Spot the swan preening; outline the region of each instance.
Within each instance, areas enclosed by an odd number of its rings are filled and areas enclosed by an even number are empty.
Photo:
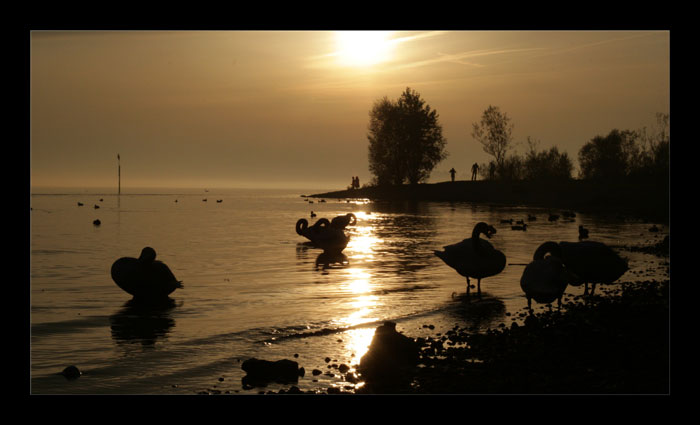
[[[470,278],[474,278],[478,280],[478,284],[477,289],[479,297],[481,296],[480,283],[481,279],[498,274],[505,268],[506,262],[506,257],[501,251],[497,250],[488,241],[478,238],[482,233],[489,239],[496,231],[496,229],[484,222],[478,222],[473,229],[472,237],[455,244],[444,246],[444,251],[434,251],[435,255],[467,279],[467,296],[470,292]]]
[[[559,258],[570,273],[576,275],[567,284],[574,286],[585,284],[584,294],[588,293],[588,283],[592,284],[591,296],[595,290],[595,284],[608,284],[617,280],[629,269],[628,263],[609,247],[603,243],[592,241],[583,241],[579,242],[545,242],[536,250],[534,258],[543,257],[544,253],[548,252]]]
[[[533,299],[539,303],[548,304],[558,299],[558,306],[561,307],[561,299],[569,281],[575,279],[564,265],[560,257],[560,251],[557,244],[545,243],[536,250],[532,262],[527,265],[522,275],[520,282],[521,288],[526,295],[528,302],[528,308],[531,308],[531,300]]]
[[[311,226],[308,225],[308,221],[303,218],[297,221],[295,228],[298,234],[307,238],[316,246],[323,249],[325,252],[334,253],[339,253],[346,247],[349,241],[350,237],[345,234],[344,230],[347,225],[354,225],[356,222],[355,214],[349,213],[345,215],[336,217],[331,221],[325,218],[321,218]]]
[[[163,299],[178,288],[183,288],[182,282],[177,280],[166,264],[156,260],[156,251],[150,247],[146,247],[142,250],[139,258],[123,257],[115,261],[111,268],[111,274],[112,278],[118,286],[126,292],[134,296],[134,299],[153,301]]]

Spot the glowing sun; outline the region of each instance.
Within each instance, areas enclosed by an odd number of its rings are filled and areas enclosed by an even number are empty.
[[[387,31],[339,31],[335,33],[336,38],[337,50],[336,54],[340,65],[346,66],[365,67],[373,65],[389,60],[391,57],[391,52],[393,44],[390,39],[392,33]]]

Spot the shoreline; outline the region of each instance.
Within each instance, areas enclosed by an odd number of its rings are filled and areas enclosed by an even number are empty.
[[[385,323],[376,328],[372,343],[363,357],[345,365],[332,364],[342,381],[352,385],[338,387],[319,384],[315,389],[302,391],[293,380],[277,391],[261,387],[253,389],[258,394],[361,395],[384,395],[535,394],[540,395],[623,394],[670,395],[670,247],[667,239],[652,245],[626,247],[631,250],[641,250],[666,261],[660,264],[663,275],[651,280],[631,279],[600,286],[595,296],[566,294],[560,309],[550,304],[533,303],[533,311],[526,308],[508,314],[512,323],[499,325],[482,332],[466,326],[456,326],[440,332],[436,329],[424,337],[404,327],[394,331],[395,324]],[[460,296],[465,314],[486,313],[495,306],[486,298],[482,300]],[[373,357],[376,367],[369,368],[365,357]],[[207,390],[198,394],[216,394],[221,392]],[[379,330],[388,326],[392,329],[387,333]],[[382,340],[380,333],[390,337]]]
[[[466,202],[492,204],[518,205],[592,213],[614,214],[620,216],[632,216],[669,225],[670,211],[670,193],[669,186],[661,182],[647,183],[624,183],[596,184],[591,182],[578,180],[542,183],[519,181],[512,182],[483,181],[458,181],[395,186],[369,186],[358,189],[350,189],[307,195],[314,198],[362,198],[374,201]]]

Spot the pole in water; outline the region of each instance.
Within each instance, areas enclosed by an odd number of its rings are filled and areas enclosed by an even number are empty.
[[[120,195],[120,156],[119,154],[117,155],[118,159],[118,195]]]

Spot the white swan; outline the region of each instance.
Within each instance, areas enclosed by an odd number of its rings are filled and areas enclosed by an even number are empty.
[[[478,279],[478,295],[481,296],[480,283],[481,279],[498,274],[505,268],[506,262],[506,256],[500,251],[495,249],[488,241],[480,239],[479,235],[483,233],[489,239],[492,234],[496,233],[496,229],[484,222],[480,222],[475,225],[472,233],[472,237],[452,245],[445,246],[443,251],[434,251],[435,255],[441,259],[449,266],[456,270],[461,275],[467,278],[467,296],[470,292],[470,277]]]

